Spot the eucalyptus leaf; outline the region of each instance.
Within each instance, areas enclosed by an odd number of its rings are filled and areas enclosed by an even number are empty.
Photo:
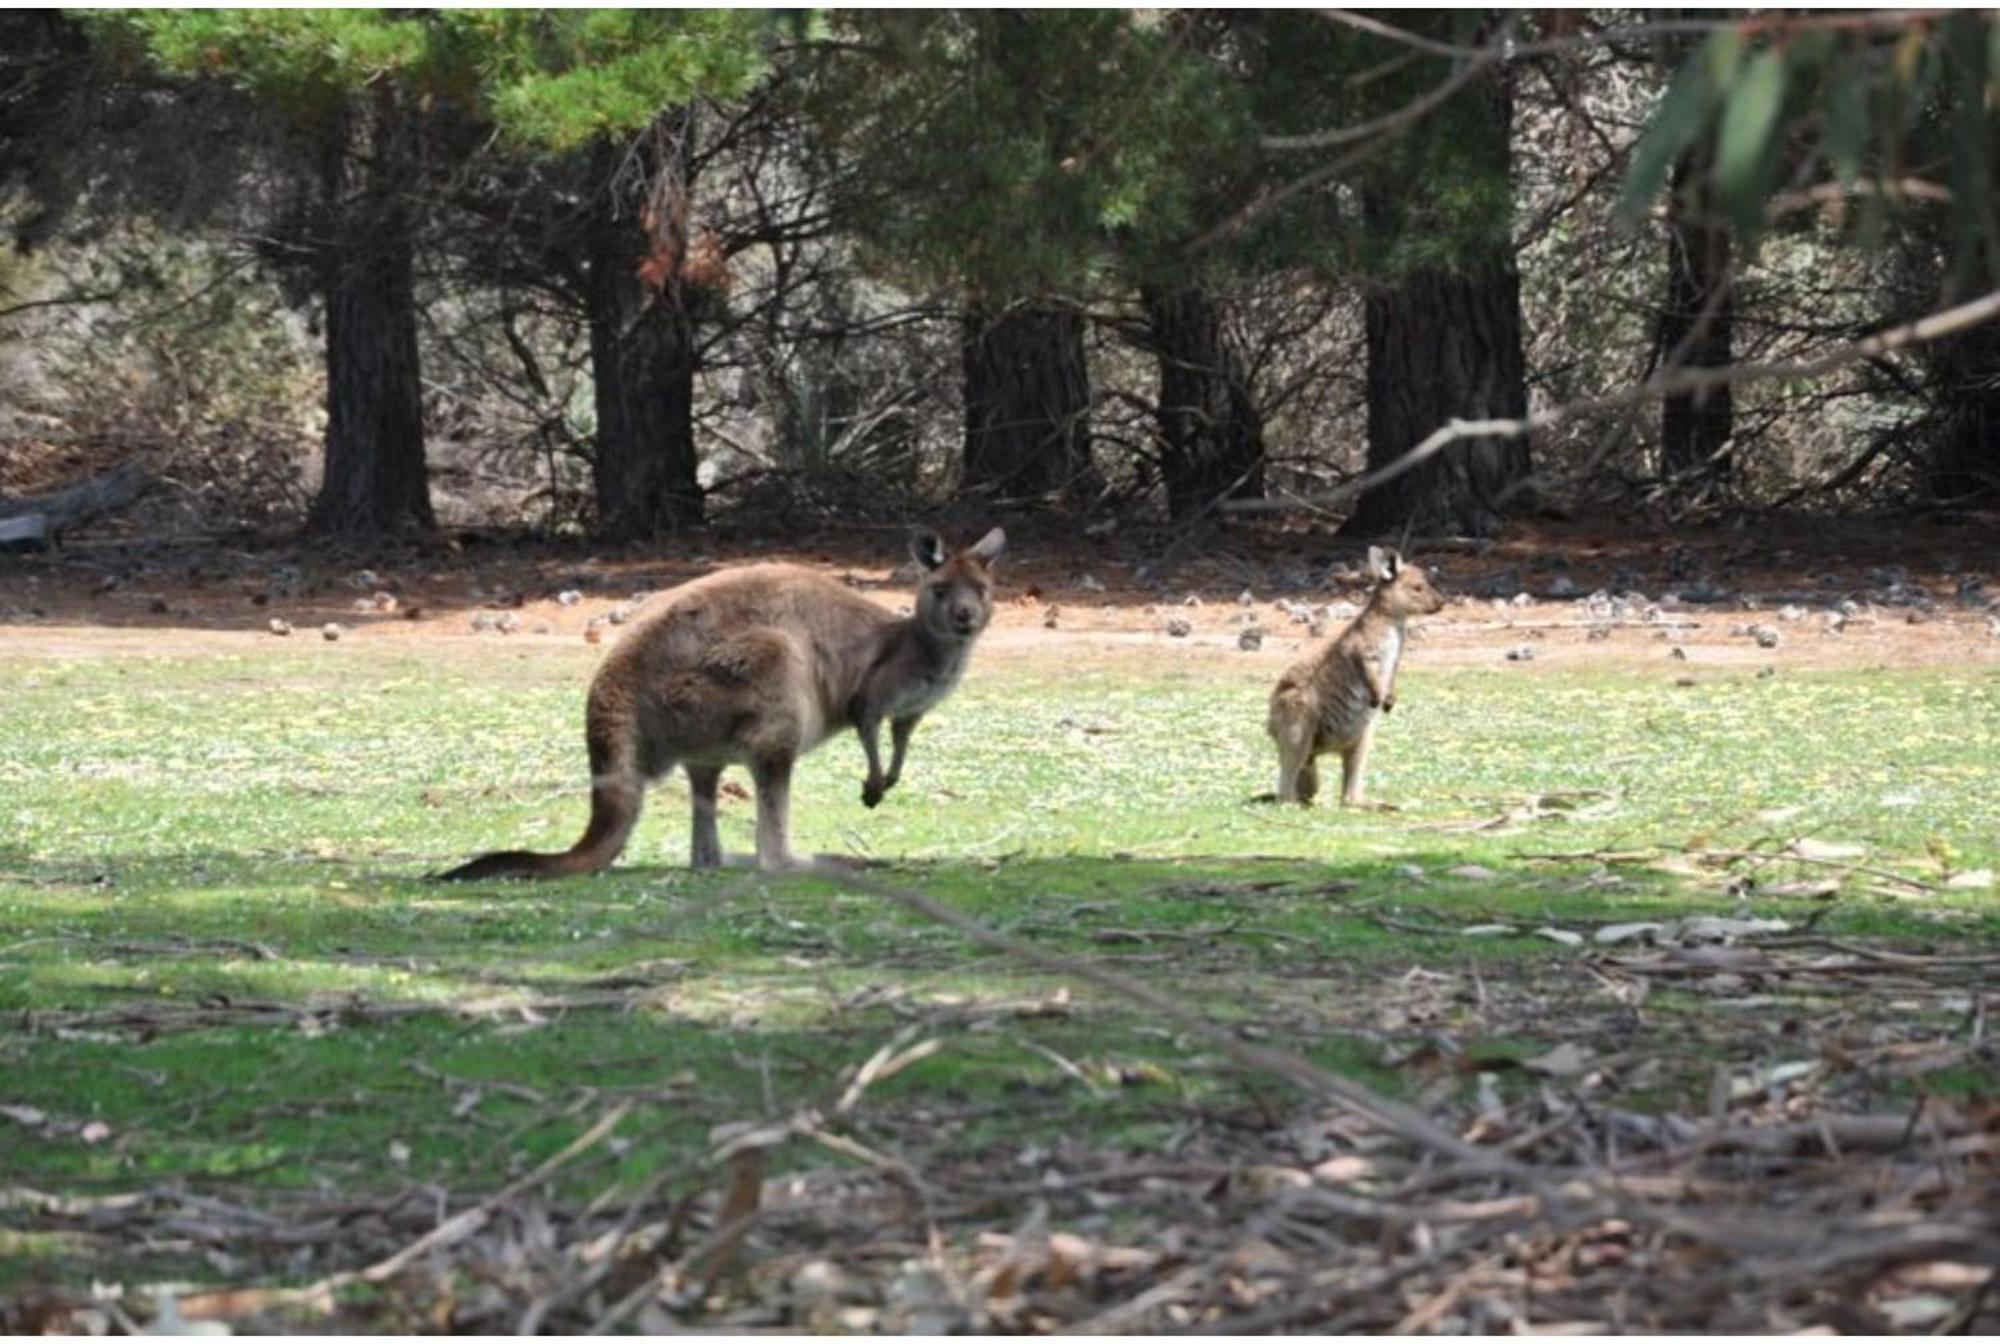
[[[1699,52],[1676,73],[1634,151],[1621,202],[1621,211],[1628,219],[1639,216],[1660,191],[1676,159],[1695,143],[1706,123],[1714,94],[1705,57]]]
[[[1754,56],[1743,75],[1729,91],[1718,134],[1717,178],[1723,199],[1746,228],[1754,227],[1761,216],[1757,190],[1760,172],[1783,101],[1787,80],[1785,57],[1780,51],[1768,50]]]

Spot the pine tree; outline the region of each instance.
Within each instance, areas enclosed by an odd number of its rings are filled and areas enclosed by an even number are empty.
[[[581,241],[589,257],[588,303],[599,408],[600,517],[614,534],[641,536],[699,516],[692,428],[693,348],[678,265],[655,265],[642,282],[642,264],[687,241],[673,232],[686,184],[672,173],[679,111],[700,97],[739,95],[763,75],[772,21],[757,13],[719,10],[629,11],[140,10],[94,15],[99,31],[170,72],[238,84],[320,141],[319,287],[327,309],[328,420],[325,475],[310,522],[323,533],[369,533],[432,523],[425,469],[415,291],[414,236],[429,174],[443,167],[426,159],[432,119],[445,111],[496,126],[518,154],[539,156],[598,145],[596,209]],[[608,148],[641,134],[646,173],[612,172],[621,157]]]

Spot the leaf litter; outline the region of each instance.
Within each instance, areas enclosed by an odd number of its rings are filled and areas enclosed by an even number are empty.
[[[1708,918],[1596,927],[1528,962],[1353,971],[1339,996],[1246,1001],[1257,1032],[1234,1031],[1115,971],[1002,934],[915,893],[863,886],[1060,980],[1065,1012],[1140,1011],[1179,1043],[1183,1071],[1228,1073],[1240,1086],[1163,1102],[1159,1068],[1125,1078],[1112,1062],[1050,1060],[1075,1093],[1167,1124],[1160,1137],[1122,1141],[1055,1124],[1037,1144],[938,1145],[939,1127],[973,1102],[878,1089],[967,1030],[1024,1033],[1035,1018],[911,1002],[903,1025],[812,1098],[715,1126],[705,1151],[644,1178],[604,1177],[605,1160],[637,1140],[631,1099],[591,1105],[585,1131],[530,1172],[486,1193],[413,1183],[374,1197],[335,1189],[233,1191],[172,1181],[95,1194],[0,1188],[0,1228],[65,1238],[132,1272],[84,1291],[41,1288],[0,1301],[7,1330],[755,1330],[1083,1333],[1154,1331],[1994,1330],[2000,1219],[1990,1195],[2000,1155],[2000,1100],[1926,1085],[1954,1070],[1991,1069],[1992,955],[1945,955],[1818,936],[1782,921]],[[1399,1082],[1400,1102],[1311,1063],[1314,1041],[1359,1041]],[[141,1269],[166,1255],[207,1265],[202,1284]],[[71,1122],[0,1099],[14,1125],[58,1130]],[[232,1024],[283,1027],[272,1004]],[[790,1166],[809,1153],[838,1155],[838,1165]]]

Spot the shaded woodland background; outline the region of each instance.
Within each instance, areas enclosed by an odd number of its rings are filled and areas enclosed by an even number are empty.
[[[1667,523],[1760,511],[1973,512],[2000,503],[2000,325],[1990,313],[1870,354],[1851,343],[1981,299],[2000,279],[2000,192],[1995,185],[2000,29],[1982,12],[1784,16],[1755,11],[1309,13],[334,11],[83,14],[41,10],[0,20],[0,499],[29,497],[126,467],[149,487],[118,526],[157,535],[304,532],[360,540],[448,526],[496,526],[610,542],[659,538],[717,518],[768,528],[902,520],[947,504],[1199,528],[1272,514],[1339,521],[1349,535],[1490,535],[1525,510]],[[1356,485],[1452,421],[1513,421],[1603,399],[1529,433],[1466,437],[1365,491]]]

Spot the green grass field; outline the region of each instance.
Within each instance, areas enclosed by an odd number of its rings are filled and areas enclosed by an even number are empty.
[[[422,1182],[478,1193],[521,1174],[569,1143],[613,1100],[635,1103],[599,1168],[575,1175],[576,1193],[642,1182],[702,1154],[715,1124],[776,1117],[831,1091],[898,1032],[920,1027],[938,1048],[871,1091],[851,1130],[919,1167],[1010,1152],[1058,1133],[1141,1155],[1190,1114],[1286,1104],[1286,1087],[1252,1077],[1088,985],[1029,968],[830,879],[685,872],[687,792],[678,778],[655,790],[634,846],[611,874],[547,885],[431,886],[422,877],[484,848],[566,846],[584,819],[579,712],[592,661],[585,651],[452,641],[434,657],[347,644],[272,652],[246,639],[244,655],[0,660],[0,1107],[0,1186],[95,1196],[165,1182],[250,1203],[299,1191],[383,1192]],[[1189,652],[1121,660],[994,657],[920,730],[902,788],[873,813],[860,806],[861,755],[850,737],[809,759],[795,786],[796,846],[877,860],[879,877],[924,890],[1018,940],[1095,960],[1171,989],[1184,1004],[1400,1095],[1474,1085],[1399,1068],[1413,1044],[1445,1029],[1465,1052],[1524,1057],[1588,1030],[1608,1009],[1577,948],[1542,934],[1697,913],[1766,916],[1895,947],[1992,948],[2000,934],[2000,894],[1975,884],[2000,862],[2000,674],[1993,669],[1715,675],[1692,689],[1637,671],[1409,670],[1376,751],[1370,791],[1400,810],[1360,813],[1253,805],[1274,770],[1261,719],[1269,666]],[[1665,1061],[1643,1099],[1700,1110],[1713,1060],[1737,1048],[1696,1002],[1661,993],[1648,1006],[1650,1040]],[[47,1232],[0,1207],[0,1288],[106,1277],[107,1249]],[[1424,1020],[1397,997],[1413,968],[1480,973],[1495,997]],[[163,1250],[144,1269],[197,1282],[296,1276]],[[851,1162],[827,1147],[795,1143],[773,1159],[781,1169]],[[752,803],[725,800],[724,844],[750,849]],[[1731,859],[1817,841],[1822,863]],[[1993,1080],[1964,1072],[1927,1085],[1978,1090]]]

